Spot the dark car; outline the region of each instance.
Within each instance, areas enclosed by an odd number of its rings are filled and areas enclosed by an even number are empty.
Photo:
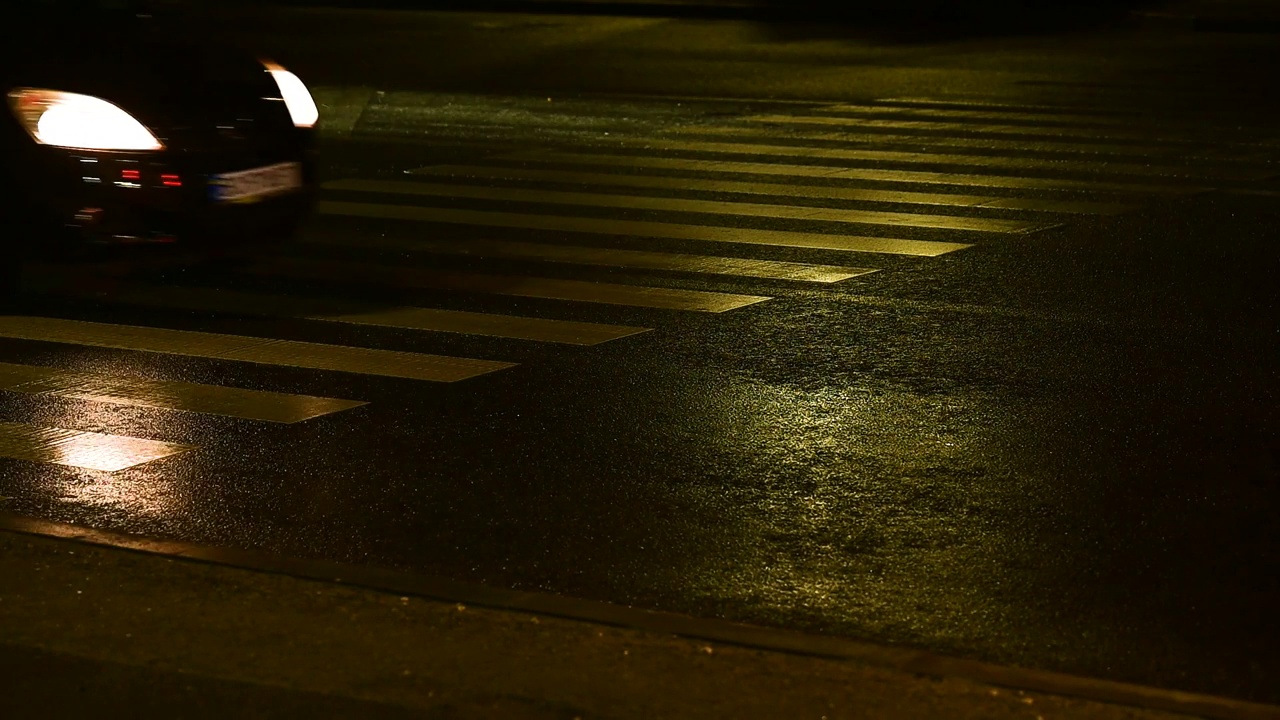
[[[214,254],[278,241],[293,234],[312,206],[315,188],[314,127],[318,120],[316,105],[302,82],[286,69],[251,54],[202,42],[189,17],[165,4],[135,0],[31,0],[6,10],[6,41],[0,45],[0,88],[6,108],[0,109],[0,233],[7,246],[3,261],[8,267],[26,257],[68,258],[139,246],[178,246]]]

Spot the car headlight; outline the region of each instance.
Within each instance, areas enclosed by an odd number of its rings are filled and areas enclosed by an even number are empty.
[[[110,102],[92,96],[46,89],[20,88],[8,92],[9,105],[18,121],[36,142],[47,145],[94,150],[130,150],[151,151],[164,149],[164,145],[143,125],[131,115]]]
[[[281,96],[296,127],[312,127],[318,122],[319,112],[312,96],[303,82],[293,73],[274,63],[267,61],[264,65],[275,81],[280,91]]]

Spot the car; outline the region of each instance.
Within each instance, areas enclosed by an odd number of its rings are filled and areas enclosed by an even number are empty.
[[[275,62],[238,49],[203,42],[179,6],[142,0],[31,0],[7,9],[6,40],[0,47],[0,88],[6,108],[0,108],[0,234],[8,245],[1,261],[8,279],[29,259],[67,260],[146,248],[173,247],[215,256],[276,243],[293,236],[311,211],[316,193],[316,104],[302,80]]]

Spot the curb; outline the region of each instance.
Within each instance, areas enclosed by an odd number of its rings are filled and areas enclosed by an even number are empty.
[[[160,540],[92,529],[0,512],[0,531],[38,536],[184,560],[285,575],[307,580],[337,583],[369,590],[541,615],[702,640],[772,652],[858,662],[911,674],[962,679],[1006,688],[1079,698],[1103,703],[1179,713],[1216,720],[1280,720],[1280,707],[1226,698],[942,656],[925,651],[884,646],[862,641],[808,634],[605,603],[543,593],[513,591],[397,571]]]

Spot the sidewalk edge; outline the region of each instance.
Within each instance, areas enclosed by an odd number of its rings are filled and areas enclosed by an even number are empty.
[[[1226,698],[936,655],[931,652],[878,645],[870,642],[807,634],[540,593],[513,591],[404,572],[154,539],[98,530],[0,512],[0,531],[44,537],[154,555],[364,588],[372,591],[410,595],[501,610],[516,611],[727,644],[751,649],[858,662],[913,674],[962,679],[1002,687],[1146,709],[1167,711],[1220,720],[1280,720],[1280,707]]]

